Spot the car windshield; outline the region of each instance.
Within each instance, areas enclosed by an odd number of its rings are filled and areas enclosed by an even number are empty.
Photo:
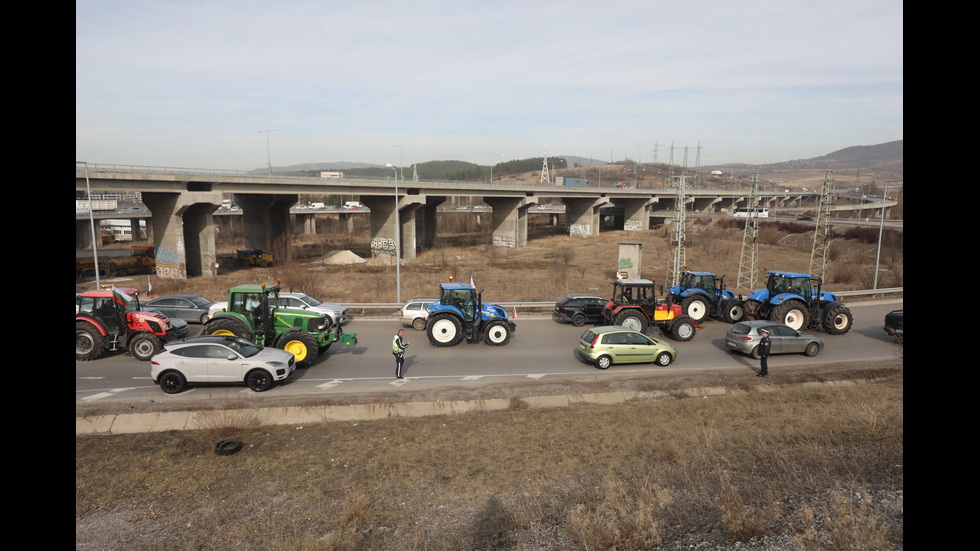
[[[264,348],[239,337],[235,337],[232,339],[228,339],[225,344],[230,348],[234,350],[241,355],[245,357],[251,357],[259,353]]]
[[[188,297],[188,301],[189,300],[196,306],[202,307],[209,305],[211,301],[205,298],[201,297]]]
[[[299,295],[298,298],[299,298],[312,307],[319,306],[321,302],[307,295]]]

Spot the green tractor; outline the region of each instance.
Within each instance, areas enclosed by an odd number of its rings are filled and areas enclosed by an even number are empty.
[[[345,345],[357,344],[357,337],[355,333],[342,332],[339,323],[332,333],[330,318],[310,310],[279,307],[280,284],[272,286],[252,284],[238,286],[229,290],[228,305],[225,310],[217,313],[205,324],[202,335],[235,335],[262,346],[272,346],[293,353],[298,367],[304,368],[312,365],[319,353],[325,352],[333,343],[339,340]]]

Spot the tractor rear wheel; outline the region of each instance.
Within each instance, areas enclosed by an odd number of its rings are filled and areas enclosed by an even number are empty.
[[[427,325],[427,335],[431,344],[438,347],[447,347],[454,346],[459,343],[462,337],[460,320],[451,314],[437,314],[429,319]]]
[[[775,322],[782,323],[797,331],[801,331],[805,330],[809,327],[810,317],[809,312],[803,304],[798,301],[792,300],[783,303],[775,307],[770,314],[770,320]]]
[[[213,318],[205,326],[202,332],[203,335],[228,335],[237,336],[252,342],[252,332],[246,325],[234,318]]]
[[[836,306],[829,311],[824,321],[824,329],[827,333],[836,335],[843,334],[849,331],[853,322],[853,318],[849,309],[844,306]]]
[[[753,320],[760,319],[758,316],[758,312],[762,306],[761,302],[754,300],[750,299],[743,302],[743,319],[748,320]]]
[[[105,339],[97,329],[92,324],[85,322],[76,322],[76,360],[83,361],[87,361],[97,359],[104,352],[106,344]]]
[[[648,324],[646,317],[635,309],[623,310],[616,316],[615,323],[632,330],[640,332],[645,332]]]
[[[291,331],[283,335],[278,341],[276,347],[293,354],[298,368],[306,368],[312,365],[316,360],[319,349],[316,339],[310,334],[304,331]]]

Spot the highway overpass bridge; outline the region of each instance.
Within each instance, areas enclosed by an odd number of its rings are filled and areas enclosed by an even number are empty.
[[[436,209],[452,197],[477,197],[491,207],[491,228],[494,244],[504,247],[523,247],[527,244],[528,212],[535,205],[558,202],[564,205],[565,224],[570,235],[587,236],[599,234],[601,210],[613,215],[616,229],[648,230],[652,224],[671,219],[679,199],[677,189],[623,189],[595,186],[565,186],[435,181],[409,181],[390,179],[342,179],[251,174],[240,172],[76,163],[76,192],[115,192],[138,191],[149,211],[149,225],[156,249],[158,276],[179,278],[207,274],[215,261],[214,216],[222,204],[223,194],[232,194],[244,220],[245,247],[272,250],[275,240],[290,237],[290,209],[298,202],[300,193],[355,196],[369,209],[372,255],[395,254],[396,242],[436,247]],[[744,191],[686,189],[682,198],[688,211],[713,212],[745,206],[749,195]],[[817,206],[818,193],[794,191],[780,192],[761,192],[760,201],[771,208]],[[76,216],[76,248],[91,248],[91,235],[87,216]],[[294,209],[293,213],[309,230],[315,212],[301,213]],[[415,257],[415,246],[400,247],[403,258]]]

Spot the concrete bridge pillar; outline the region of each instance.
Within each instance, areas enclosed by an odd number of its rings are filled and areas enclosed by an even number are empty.
[[[394,256],[400,240],[401,258],[415,258],[416,254],[415,246],[419,229],[419,217],[416,212],[425,204],[425,197],[418,195],[409,195],[399,198],[398,207],[398,223],[396,227],[395,204],[395,197],[372,197],[362,196],[361,200],[364,205],[370,209],[371,242],[370,246],[372,257],[385,254]]]
[[[316,217],[314,214],[304,213],[302,214],[296,214],[297,221],[301,224],[305,235],[317,235],[316,222]]]
[[[593,199],[589,198],[565,198],[565,218],[568,231],[570,236],[581,236],[585,237],[599,234],[601,222],[599,209],[610,204],[608,200],[604,198]]]
[[[623,229],[627,231],[645,231],[650,229],[650,219],[652,206],[656,203],[656,199],[637,198],[635,199],[619,199],[615,201],[617,206],[622,205],[624,213],[623,225]]]
[[[298,195],[256,194],[236,194],[234,200],[236,205],[241,206],[245,238],[244,247],[248,249],[260,249],[270,252],[275,252],[277,241],[288,248],[291,238],[289,219],[289,210],[298,200]]]
[[[150,224],[154,242],[157,271],[157,276],[162,278],[179,279],[211,273],[211,266],[216,262],[215,227],[212,215],[221,204],[221,194],[216,192],[184,192],[180,193],[142,192],[143,203],[150,209],[152,216]]]
[[[492,245],[508,248],[526,247],[527,243],[528,223],[528,208],[537,200],[521,197],[484,197],[484,202],[492,207],[491,220]]]

